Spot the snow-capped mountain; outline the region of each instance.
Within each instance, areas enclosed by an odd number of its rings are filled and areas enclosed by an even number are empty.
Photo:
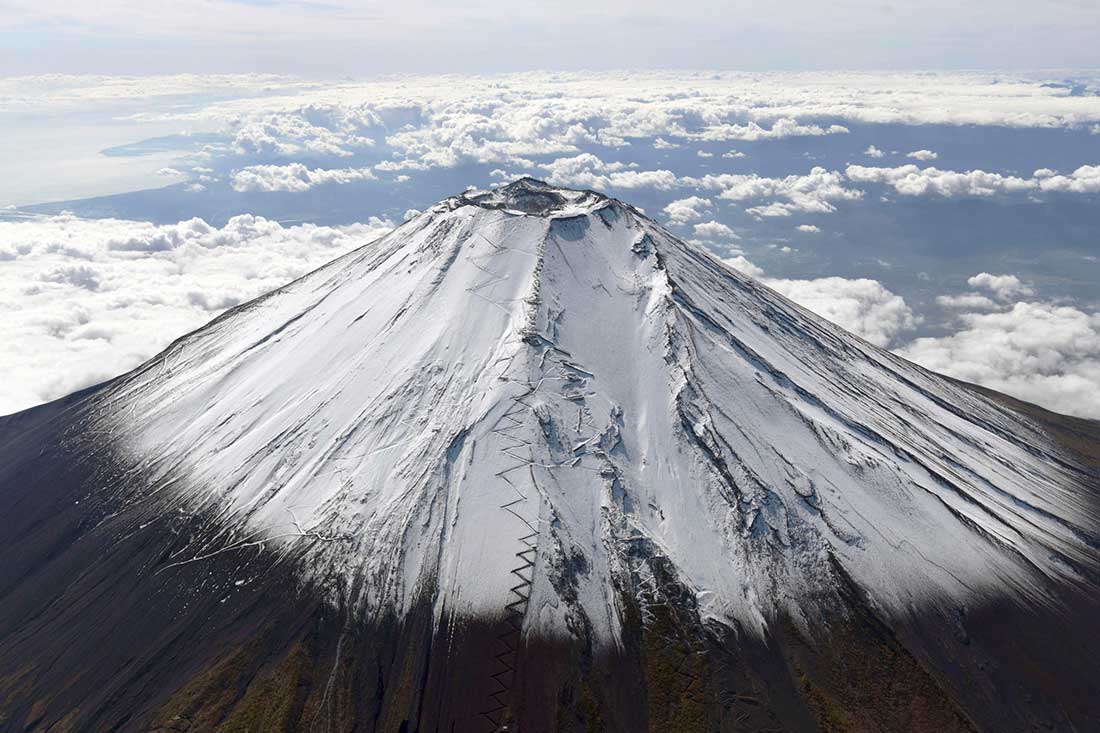
[[[444,200],[389,234],[175,342],[138,370],[62,402],[13,416],[0,425],[0,507],[16,521],[0,534],[0,599],[12,609],[0,622],[0,706],[17,710],[0,725],[124,727],[227,725],[274,667],[271,660],[302,641],[273,618],[297,614],[332,631],[335,644],[300,653],[318,669],[288,725],[393,730],[593,729],[724,730],[738,721],[749,727],[890,727],[886,706],[851,703],[852,663],[898,681],[910,707],[902,725],[964,728],[1034,721],[1081,725],[1098,720],[1084,680],[1062,686],[1059,672],[1014,670],[1023,649],[1070,644],[1065,676],[1097,668],[1086,656],[1097,628],[1021,631],[1006,651],[993,627],[1023,618],[1052,627],[1095,611],[1100,518],[1097,470],[1034,417],[893,356],[825,321],[673,236],[624,202],[527,180]],[[112,595],[129,592],[164,618],[149,621],[143,649],[166,643],[179,670],[130,650],[117,656],[107,693],[87,691],[106,671],[62,677],[34,660],[82,659],[43,637],[65,619],[108,616]],[[230,637],[275,625],[278,637],[225,702],[200,683],[224,665]],[[371,719],[337,702],[359,684],[375,702]],[[389,650],[365,677],[350,643]],[[1056,695],[1040,703],[1003,700],[1056,679]],[[148,697],[132,692],[137,669],[155,670]],[[617,663],[635,671],[618,682],[610,671]],[[648,703],[632,710],[631,689]]]

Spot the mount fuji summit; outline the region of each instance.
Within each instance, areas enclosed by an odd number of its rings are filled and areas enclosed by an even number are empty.
[[[134,371],[52,403],[0,418],[0,731],[795,731],[1100,729],[1100,423],[1061,416],[925,370],[851,335],[673,235],[623,201],[524,179],[505,187],[447,198],[379,239],[186,335]]]

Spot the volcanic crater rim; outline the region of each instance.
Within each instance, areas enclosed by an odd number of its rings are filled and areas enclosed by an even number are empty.
[[[614,199],[597,191],[572,189],[555,185],[530,177],[523,177],[509,184],[485,191],[473,191],[461,194],[453,199],[457,207],[472,206],[488,209],[513,211],[528,215],[544,217],[569,216],[592,212],[609,205],[624,205]]]

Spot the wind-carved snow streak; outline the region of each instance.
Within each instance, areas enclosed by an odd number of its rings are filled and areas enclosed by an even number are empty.
[[[438,614],[504,623],[486,724],[498,725],[506,716],[516,650],[525,634],[587,636],[597,644],[619,644],[619,591],[633,587],[644,618],[662,602],[663,584],[645,588],[647,568],[659,562],[680,592],[694,596],[700,616],[762,632],[780,608],[799,618],[829,594],[838,564],[881,610],[901,614],[931,604],[954,607],[1005,594],[1048,603],[1051,583],[1096,584],[1099,521],[1085,488],[1097,479],[1054,446],[1027,420],[846,333],[674,237],[627,205],[600,196],[524,181],[505,188],[447,199],[386,236],[182,339],[156,359],[101,392],[87,435],[110,436],[143,486],[129,498],[132,507],[211,518],[157,572],[266,546],[300,565],[303,576],[367,616],[404,613],[427,596]]]

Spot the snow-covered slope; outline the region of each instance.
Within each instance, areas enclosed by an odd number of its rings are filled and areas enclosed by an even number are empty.
[[[677,239],[629,206],[594,193],[557,189],[526,179],[501,189],[449,198],[382,238],[174,343],[163,355],[94,396],[85,439],[108,443],[143,488],[126,499],[136,523],[169,511],[212,518],[182,551],[148,569],[163,574],[247,548],[271,547],[300,563],[308,579],[371,618],[430,599],[438,616],[501,618],[548,637],[584,632],[612,647],[622,638],[618,592],[634,587],[643,605],[662,596],[652,564],[659,560],[697,600],[702,616],[763,633],[778,610],[805,619],[833,593],[835,561],[885,614],[1009,597],[1042,604],[1055,584],[1091,584],[1096,572],[1098,517],[1082,489],[1089,476],[1027,420],[951,382],[877,349]]]

